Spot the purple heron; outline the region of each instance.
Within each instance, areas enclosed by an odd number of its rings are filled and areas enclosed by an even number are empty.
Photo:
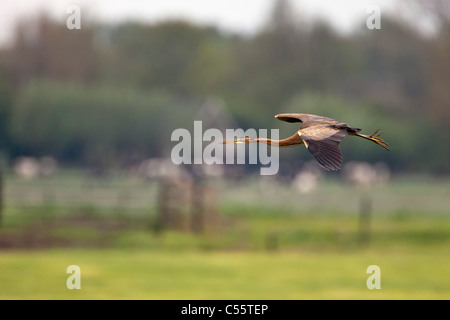
[[[342,154],[339,147],[340,142],[344,137],[348,135],[360,137],[374,142],[384,148],[389,150],[386,142],[378,137],[382,136],[379,130],[370,135],[360,134],[361,129],[350,127],[345,123],[326,117],[309,114],[291,113],[279,114],[274,118],[291,123],[302,122],[300,128],[293,136],[280,140],[276,140],[261,138],[254,139],[247,137],[224,142],[222,144],[231,143],[266,143],[269,145],[275,145],[281,147],[295,146],[305,144],[306,148],[310,151],[321,166],[327,170],[337,170],[341,168],[342,164]]]

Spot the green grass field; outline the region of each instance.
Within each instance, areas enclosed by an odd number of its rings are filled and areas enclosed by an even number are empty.
[[[450,259],[447,248],[415,252],[405,250],[352,252],[286,252],[273,254],[252,252],[168,252],[138,250],[57,250],[13,252],[3,252],[0,256],[0,299],[7,299],[450,299]],[[70,290],[66,287],[67,267],[74,264],[81,268],[81,289]],[[381,272],[381,289],[367,289],[366,282],[369,276],[366,272],[368,265],[379,265]]]
[[[78,198],[83,198],[81,182],[71,178],[63,178],[65,188],[56,188],[52,181],[32,184],[14,180],[7,184],[7,206],[4,213],[4,224],[0,232],[0,282],[0,299],[450,299],[450,185],[448,181],[398,180],[387,186],[377,186],[371,197],[373,206],[367,243],[360,243],[358,213],[360,200],[368,196],[367,190],[356,190],[332,180],[322,182],[317,191],[307,195],[296,194],[289,186],[265,186],[249,181],[233,186],[217,183],[216,188],[221,194],[219,208],[226,225],[216,230],[202,235],[176,232],[154,233],[150,227],[155,213],[154,199],[146,199],[145,194],[155,194],[155,187],[132,184],[122,184],[116,181],[92,187],[87,193],[96,195],[87,202],[65,202],[63,195],[79,192]],[[68,265],[78,265],[81,270],[81,289],[69,290],[66,286]],[[378,265],[381,271],[381,289],[368,290],[366,284],[369,275],[366,271],[369,265]],[[143,195],[138,201],[118,202],[117,197],[123,190],[132,195]],[[42,200],[49,190],[56,190],[50,204]],[[19,202],[21,193],[29,195],[26,201]],[[6,248],[16,240],[19,247]],[[99,203],[92,203],[99,194]]]

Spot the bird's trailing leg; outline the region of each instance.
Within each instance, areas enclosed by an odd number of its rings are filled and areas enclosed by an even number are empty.
[[[382,139],[378,137],[380,137],[382,133],[379,133],[380,128],[373,133],[374,134],[368,135],[360,134],[356,132],[348,133],[351,135],[355,135],[366,139],[372,141],[381,146],[387,150],[389,150],[387,143]]]
[[[374,138],[378,138],[377,137],[381,136],[382,133],[380,133],[377,135],[376,135],[379,131],[381,129],[377,129],[373,134],[368,137]]]
[[[380,129],[377,129],[373,134],[369,136],[371,139],[373,141],[384,148],[388,150],[389,150],[387,143],[382,139],[378,137],[380,137],[382,133],[378,133]]]

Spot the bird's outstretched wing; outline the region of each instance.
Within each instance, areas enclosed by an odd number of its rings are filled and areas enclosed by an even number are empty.
[[[306,147],[310,151],[321,166],[327,170],[337,170],[341,168],[343,159],[339,146],[341,140],[347,135],[346,131],[327,125],[323,126],[313,126],[298,130],[298,133],[304,142]]]
[[[289,123],[301,122],[305,123],[311,121],[336,121],[333,119],[325,117],[310,114],[292,113],[288,113],[284,114],[279,114],[274,117],[282,121],[291,122]]]

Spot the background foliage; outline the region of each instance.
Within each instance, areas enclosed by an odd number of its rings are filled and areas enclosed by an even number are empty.
[[[449,172],[450,131],[448,127],[450,95],[448,88],[450,81],[449,59],[450,41],[448,25],[442,22],[434,35],[425,36],[421,34],[410,24],[396,17],[383,16],[382,30],[368,30],[363,22],[352,33],[344,35],[338,33],[324,21],[303,22],[301,15],[294,17],[288,1],[276,1],[267,26],[252,36],[226,34],[212,27],[200,27],[184,21],[165,21],[150,25],[131,22],[118,25],[84,24],[82,30],[70,30],[45,16],[19,24],[13,46],[0,51],[0,132],[2,152],[10,159],[23,155],[51,155],[66,163],[78,165],[124,166],[132,159],[167,155],[169,133],[176,127],[190,128],[200,106],[211,97],[223,100],[230,114],[241,128],[279,128],[288,135],[293,128],[274,121],[273,115],[280,112],[301,112],[321,114],[333,117],[369,131],[381,128],[394,152],[384,153],[364,144],[344,145],[345,153],[352,157],[358,153],[363,160],[384,161],[397,171]],[[27,36],[31,27],[36,30],[34,37]],[[432,15],[434,11],[422,11]]]

